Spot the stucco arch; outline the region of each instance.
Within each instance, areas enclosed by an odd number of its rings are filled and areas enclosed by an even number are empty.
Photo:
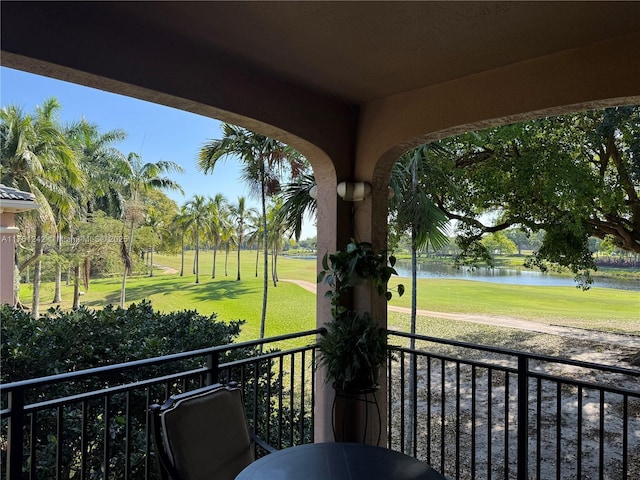
[[[386,245],[387,182],[391,166],[403,152],[421,143],[471,129],[586,108],[640,102],[640,31],[638,2],[102,2],[15,2],[1,2],[2,65],[163,104],[229,122],[277,138],[301,151],[312,163],[318,184],[318,247],[320,255],[344,245],[351,235],[380,247]],[[343,201],[335,193],[339,181],[366,181],[372,183],[373,196],[356,204]],[[385,301],[363,288],[354,299],[359,306],[370,309],[382,324],[386,322]],[[330,439],[326,392],[320,385],[316,416],[317,440]],[[317,302],[317,322],[320,326],[329,318],[325,302]]]

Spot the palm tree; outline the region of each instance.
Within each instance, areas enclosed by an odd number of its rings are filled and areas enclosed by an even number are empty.
[[[121,191],[118,187],[125,182],[123,175],[128,171],[128,161],[126,156],[112,144],[126,139],[127,134],[122,130],[116,129],[105,132],[100,132],[99,127],[83,119],[69,126],[67,134],[71,141],[74,149],[78,154],[81,167],[87,178],[86,186],[79,194],[83,207],[84,212],[88,215],[99,209],[116,218],[122,215],[124,208],[124,199]]]
[[[152,189],[168,189],[182,191],[180,185],[175,181],[165,176],[160,176],[164,173],[183,172],[182,166],[170,161],[159,161],[155,163],[148,162],[143,164],[140,156],[135,153],[130,153],[121,173],[122,187],[127,199],[124,215],[129,224],[129,235],[128,244],[125,244],[124,231],[121,237],[121,255],[125,267],[122,282],[120,300],[120,307],[124,308],[126,292],[126,279],[132,268],[131,254],[133,243],[135,225],[142,217],[143,207],[141,202],[143,193]]]
[[[185,251],[184,246],[184,240],[185,234],[188,229],[187,225],[189,220],[189,214],[185,205],[180,208],[180,212],[173,217],[172,222],[172,231],[180,232],[181,240],[181,264],[180,277],[184,276],[184,255]]]
[[[227,223],[222,229],[220,233],[221,237],[221,245],[225,247],[225,252],[224,273],[225,277],[228,276],[228,258],[231,248],[235,243],[234,227],[231,223]]]
[[[435,249],[439,249],[447,244],[449,240],[447,235],[448,221],[446,214],[439,209],[429,195],[435,176],[434,169],[430,168],[429,159],[432,155],[445,153],[442,148],[436,144],[432,145],[423,145],[406,154],[395,164],[391,177],[390,185],[394,193],[391,203],[391,212],[395,214],[394,228],[400,231],[410,230],[411,238],[412,287],[410,334],[416,335],[417,298],[417,254],[420,249],[426,248],[430,245]],[[409,451],[412,447],[414,427],[411,419],[407,424],[406,438]],[[410,363],[410,371],[408,376],[410,380],[409,391],[413,392],[414,365]],[[410,348],[415,349],[415,341],[412,337]],[[411,395],[409,408],[412,409],[413,398]]]
[[[272,279],[274,287],[276,287],[278,282],[277,267],[277,262],[278,254],[283,245],[283,241],[286,228],[284,221],[284,215],[282,214],[283,204],[282,198],[276,197],[267,213],[269,229],[269,238],[272,254]]]
[[[282,221],[285,226],[287,231],[291,231],[296,240],[299,241],[301,233],[303,221],[305,217],[315,218],[317,207],[317,202],[311,195],[312,190],[316,187],[315,176],[311,173],[304,173],[300,175],[284,186],[282,192],[283,203],[280,216]]]
[[[123,208],[122,194],[113,187],[119,184],[119,172],[123,171],[126,164],[127,159],[113,144],[126,138],[126,133],[122,130],[116,129],[101,133],[98,126],[83,119],[68,126],[66,134],[73,149],[78,157],[79,164],[86,178],[86,182],[79,188],[69,189],[70,194],[75,198],[78,206],[77,219],[91,221],[94,213],[99,209],[118,218]],[[73,269],[76,276],[80,275],[80,262],[84,263],[85,276],[84,281],[85,289],[89,288],[90,254],[94,249],[86,249],[84,258],[74,254]],[[74,290],[74,307],[79,305],[79,288],[76,280]],[[78,222],[74,221],[69,227],[69,233],[73,234]],[[56,293],[58,288],[61,271],[56,277]]]
[[[215,279],[216,273],[217,252],[221,242],[221,232],[229,222],[228,215],[228,206],[226,198],[221,194],[216,194],[213,199],[209,199],[208,206],[213,247],[213,256],[212,279]]]
[[[233,219],[235,224],[235,233],[237,248],[237,258],[238,262],[237,269],[237,281],[241,280],[240,258],[241,248],[244,242],[245,230],[248,221],[256,210],[246,207],[246,199],[243,197],[238,197],[238,201],[237,204],[229,206],[230,215]]]
[[[49,98],[36,108],[35,116],[25,115],[20,107],[12,106],[0,110],[0,153],[1,159],[0,182],[6,185],[33,193],[40,208],[32,214],[35,218],[35,246],[33,256],[21,265],[20,270],[34,263],[32,310],[33,317],[38,318],[39,312],[41,269],[41,259],[45,246],[44,230],[49,227],[57,233],[57,225],[54,207],[60,216],[71,215],[75,205],[67,191],[67,187],[76,187],[84,181],[84,177],[78,165],[76,156],[70,147],[64,132],[56,117],[62,105],[54,98]]]
[[[263,237],[262,217],[256,212],[250,216],[249,221],[249,232],[246,237],[247,244],[252,246],[256,246],[255,275],[256,279],[258,277],[259,257],[260,249],[262,245]]]
[[[268,285],[268,244],[266,218],[266,197],[280,190],[279,175],[283,164],[288,163],[292,171],[296,172],[300,162],[298,158],[292,154],[293,150],[286,148],[284,144],[274,139],[228,124],[222,124],[224,138],[206,142],[200,150],[198,161],[198,168],[205,173],[212,172],[219,159],[237,155],[244,162],[243,177],[259,191],[264,230],[263,234],[264,260],[263,299],[260,338],[264,338],[266,316]]]
[[[145,221],[146,226],[150,228],[152,233],[152,237],[150,245],[149,259],[150,267],[150,272],[149,276],[153,278],[153,259],[154,247],[156,243],[160,237],[160,231],[164,225],[162,217],[156,209],[152,207],[147,214]]]
[[[208,229],[209,217],[210,212],[208,208],[207,201],[203,195],[195,195],[190,201],[185,204],[187,216],[187,221],[185,227],[193,229],[193,235],[195,243],[194,272],[196,276],[195,284],[199,284],[199,254],[200,240]]]

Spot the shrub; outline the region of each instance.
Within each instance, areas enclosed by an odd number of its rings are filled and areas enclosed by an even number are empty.
[[[166,313],[154,311],[149,301],[143,301],[126,309],[109,305],[102,310],[94,310],[84,307],[69,311],[62,311],[59,307],[51,308],[36,321],[28,313],[3,304],[0,311],[2,322],[0,333],[2,338],[0,372],[0,381],[4,383],[136,360],[231,343],[238,337],[243,321],[219,322],[215,313],[208,316],[201,315],[194,310],[188,310]]]

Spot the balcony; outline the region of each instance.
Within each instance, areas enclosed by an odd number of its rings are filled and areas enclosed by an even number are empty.
[[[381,433],[382,444],[424,460],[451,479],[568,479],[578,478],[627,479],[640,478],[640,371],[587,363],[391,331],[389,356],[384,397],[362,405],[371,419],[379,413],[387,430]],[[147,406],[173,394],[216,382],[237,381],[242,385],[249,427],[279,449],[314,441],[315,371],[316,336],[323,330],[313,330],[290,335],[229,345],[1,385],[2,411],[2,479],[158,478],[150,435]]]

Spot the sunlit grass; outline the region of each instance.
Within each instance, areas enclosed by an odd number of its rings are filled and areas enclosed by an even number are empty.
[[[640,293],[636,291],[596,288],[585,291],[572,287],[529,286],[500,284],[466,280],[420,279],[418,283],[418,309],[457,313],[474,313],[494,315],[509,316],[546,323],[553,323],[591,328],[602,327],[613,322],[621,322],[628,326],[621,326],[621,330],[631,327],[640,332]],[[410,307],[411,295],[410,282],[405,282],[406,292],[402,298],[393,297],[392,305]],[[401,281],[392,279],[392,287]]]
[[[587,328],[640,333],[640,292],[596,288],[585,292],[573,287],[552,287],[509,285],[462,280],[430,279],[418,279],[418,308],[435,312],[466,313],[507,316],[540,322]],[[257,338],[259,334],[263,292],[262,261],[260,257],[256,278],[255,251],[243,251],[241,259],[241,281],[237,282],[237,258],[235,252],[229,254],[226,277],[224,266],[224,252],[218,252],[216,278],[211,278],[213,252],[201,253],[200,272],[200,283],[196,285],[193,270],[193,252],[186,252],[184,276],[158,268],[154,277],[132,277],[127,279],[126,304],[150,299],[155,309],[162,311],[192,309],[206,315],[216,313],[221,321],[247,320],[242,330],[242,340]],[[315,295],[291,283],[281,281],[276,288],[270,280],[267,303],[266,337],[315,328]],[[81,303],[97,309],[109,303],[118,305],[121,279],[115,275],[113,278],[92,279],[89,290],[81,297]],[[289,259],[281,256],[278,260],[278,275],[280,279],[297,279],[315,283],[317,263],[313,260]],[[434,315],[434,319],[423,317],[419,322],[433,324],[438,328],[428,330],[445,332],[455,330],[460,337],[479,331],[493,332],[494,327],[438,319]],[[395,294],[390,305],[410,307],[410,280],[394,278],[391,283],[392,290],[398,283],[405,283],[406,293],[401,299]],[[156,255],[153,263],[180,271],[181,255]],[[389,314],[389,327],[408,329],[408,315],[393,313]],[[54,287],[50,282],[42,285],[41,310],[50,306]],[[63,308],[71,307],[72,287],[63,286]],[[21,288],[21,300],[28,305],[30,301],[31,287],[24,284]]]

